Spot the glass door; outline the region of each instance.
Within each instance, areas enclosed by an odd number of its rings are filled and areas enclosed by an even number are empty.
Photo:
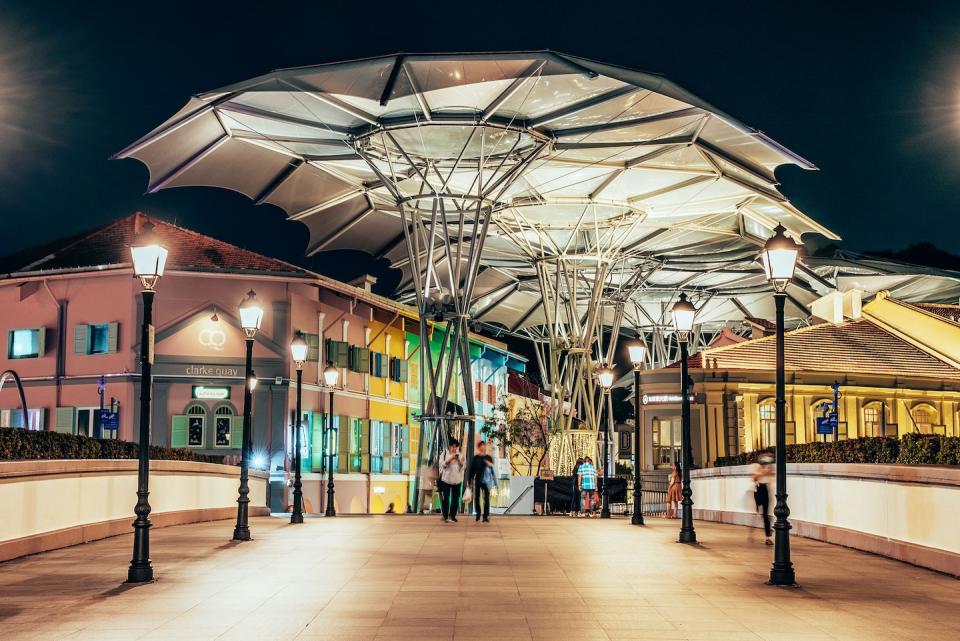
[[[653,456],[655,465],[659,467],[669,467],[680,460],[681,432],[680,417],[670,417],[660,418],[653,418],[652,426],[653,438]]]

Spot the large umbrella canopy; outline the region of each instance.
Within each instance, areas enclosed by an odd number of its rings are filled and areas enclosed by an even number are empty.
[[[573,285],[561,298],[601,280],[603,300],[632,300],[634,323],[658,322],[678,289],[692,291],[707,321],[765,312],[768,291],[756,264],[757,248],[780,222],[795,239],[808,232],[837,237],[796,209],[779,190],[774,170],[785,163],[811,169],[811,163],[664,78],[551,51],[517,53],[404,55],[281,70],[194,97],[176,114],[116,156],[144,161],[150,172],[150,190],[195,185],[224,187],[279,207],[310,230],[308,253],[346,248],[363,250],[405,271],[400,290],[410,293],[418,281],[439,288],[461,288],[471,272],[467,252],[435,252],[435,246],[456,247],[484,234],[482,272],[471,287],[474,317],[515,332],[544,322],[544,310],[537,310],[538,278],[569,267],[583,286]],[[429,219],[430,237],[412,245],[403,230],[410,211]],[[810,287],[791,292],[792,314],[803,315]],[[490,211],[490,227],[477,225],[475,212]]]

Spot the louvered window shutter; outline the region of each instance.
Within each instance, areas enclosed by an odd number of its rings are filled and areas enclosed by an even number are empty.
[[[75,434],[76,424],[76,408],[72,407],[57,407],[55,416],[54,431],[69,434]],[[19,414],[20,410],[14,410]]]
[[[46,329],[43,327],[37,329],[38,356],[44,356],[46,351],[45,336]]]
[[[392,424],[383,422],[382,424],[381,439],[381,450],[383,469],[383,473],[392,473]]]
[[[119,331],[119,322],[110,322],[108,328],[108,353],[115,353],[118,351]]]
[[[367,419],[361,419],[361,448],[360,452],[361,460],[361,467],[360,471],[363,473],[370,473],[370,421]]]
[[[359,368],[360,373],[369,374],[370,372],[370,350],[367,348],[360,348],[359,363],[360,370]]]
[[[319,334],[305,334],[305,339],[308,345],[307,358],[308,361],[314,362],[318,361],[320,356],[319,349]]]
[[[339,367],[345,368],[349,368],[349,344],[346,342],[338,342],[338,357],[337,361]]]
[[[187,440],[189,421],[189,417],[185,415],[176,415],[171,418],[171,448],[183,448],[187,447]],[[231,440],[233,439],[233,435],[231,435]]]
[[[89,326],[85,324],[76,324],[74,332],[74,354],[88,354],[88,338]]]
[[[410,455],[410,448],[409,450],[410,442],[409,425],[401,425],[401,440],[402,468],[400,471],[403,473],[409,473]]]
[[[409,378],[408,367],[408,361],[402,359],[399,364],[399,376],[398,381],[404,383],[408,382]]]
[[[310,449],[311,471],[320,471],[323,466],[323,435],[324,425],[326,418],[323,413],[314,412],[312,415],[312,424]]]
[[[337,472],[342,473],[348,472],[350,459],[350,444],[352,433],[350,417],[342,415],[337,415],[336,420],[338,443]]]
[[[232,416],[230,423],[230,448],[241,450],[243,445],[243,416]]]

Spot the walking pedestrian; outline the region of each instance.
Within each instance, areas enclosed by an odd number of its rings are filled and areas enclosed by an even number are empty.
[[[583,457],[578,457],[572,472],[572,480],[571,505],[570,516],[574,517],[579,516],[581,509],[581,503],[580,496],[581,492],[579,488],[579,468],[583,465],[584,461]]]
[[[597,487],[597,469],[593,464],[591,457],[587,456],[578,471],[578,485],[581,493],[582,507],[582,511],[587,517],[592,516],[593,506],[593,500]]]
[[[465,459],[459,448],[459,442],[455,439],[451,439],[448,446],[448,451],[439,464],[439,475],[438,486],[440,495],[441,511],[444,522],[458,522],[456,517],[460,501],[460,494],[466,466]]]
[[[682,500],[682,475],[679,463],[675,461],[673,469],[669,475],[667,495],[667,518],[677,518],[680,504]]]
[[[487,454],[487,447],[485,441],[480,441],[477,445],[476,453],[471,461],[467,481],[473,485],[473,508],[477,522],[482,520],[489,523],[490,507],[490,491],[497,481],[493,468],[494,464],[492,457]]]
[[[766,545],[773,545],[771,523],[769,506],[770,502],[770,496],[768,484],[774,474],[772,466],[773,458],[772,453],[766,452],[758,457],[752,468],[752,479],[755,484],[754,497],[757,511],[761,514],[763,523]]]

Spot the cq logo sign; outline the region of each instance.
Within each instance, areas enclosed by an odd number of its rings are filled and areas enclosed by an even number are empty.
[[[198,340],[200,345],[217,351],[222,351],[226,342],[226,335],[221,329],[203,329],[199,331]]]

